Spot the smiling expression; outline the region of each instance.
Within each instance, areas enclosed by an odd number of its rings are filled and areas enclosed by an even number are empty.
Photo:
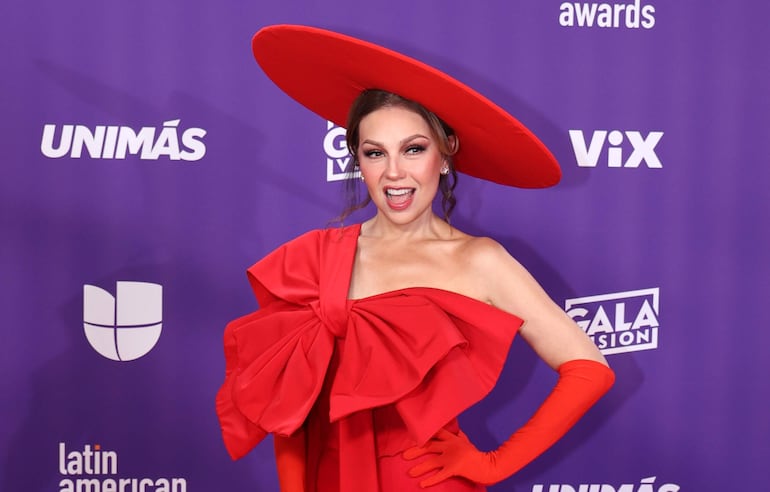
[[[360,169],[370,195],[378,209],[378,213],[399,224],[404,224],[432,216],[432,203],[437,191],[441,169],[444,159],[429,125],[419,114],[400,106],[386,106],[366,115],[360,122],[358,154]]]

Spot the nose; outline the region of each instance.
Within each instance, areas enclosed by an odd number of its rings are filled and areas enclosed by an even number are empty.
[[[400,155],[396,154],[389,157],[387,161],[387,166],[385,172],[385,174],[388,179],[395,180],[402,178],[404,175],[404,168]]]

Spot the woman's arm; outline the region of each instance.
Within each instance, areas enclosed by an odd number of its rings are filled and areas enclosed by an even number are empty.
[[[403,456],[409,460],[428,453],[434,455],[409,471],[415,477],[433,470],[437,472],[420,482],[425,488],[452,476],[462,476],[478,483],[489,484],[496,483],[512,475],[558,441],[613,384],[614,374],[596,346],[568,315],[553,302],[529,273],[497,243],[489,239],[478,239],[471,257],[471,265],[484,283],[475,290],[482,293],[486,301],[523,319],[524,323],[519,332],[544,362],[557,371],[560,377],[552,391],[528,422],[514,433],[497,450],[480,453],[464,434],[456,435],[443,430],[424,446],[407,450]]]
[[[547,294],[529,272],[498,243],[488,238],[480,238],[473,254],[473,264],[485,279],[485,294],[488,302],[523,319],[524,323],[519,332],[541,359],[553,369],[557,369],[567,361],[580,359],[597,361],[607,366],[605,358],[587,335]]]

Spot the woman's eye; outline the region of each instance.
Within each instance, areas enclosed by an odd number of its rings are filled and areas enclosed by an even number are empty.
[[[372,149],[374,150],[368,150],[364,152],[364,156],[371,158],[381,157],[383,154],[381,151]]]
[[[406,151],[407,154],[417,154],[425,150],[426,149],[422,146],[418,145],[412,145],[407,148]]]

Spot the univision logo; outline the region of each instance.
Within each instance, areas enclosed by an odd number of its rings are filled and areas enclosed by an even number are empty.
[[[327,121],[327,132],[324,139],[323,144],[324,151],[326,155],[327,166],[326,179],[330,182],[356,178],[360,177],[360,172],[355,169],[352,162],[352,158],[348,150],[346,139],[346,129],[335,125],[332,121]]]
[[[84,302],[83,317],[85,334],[91,346],[101,355],[114,361],[129,361],[137,359],[150,352],[160,337],[162,325],[162,286],[158,284],[128,281],[118,281],[115,296],[103,289],[92,285],[84,285]]]

